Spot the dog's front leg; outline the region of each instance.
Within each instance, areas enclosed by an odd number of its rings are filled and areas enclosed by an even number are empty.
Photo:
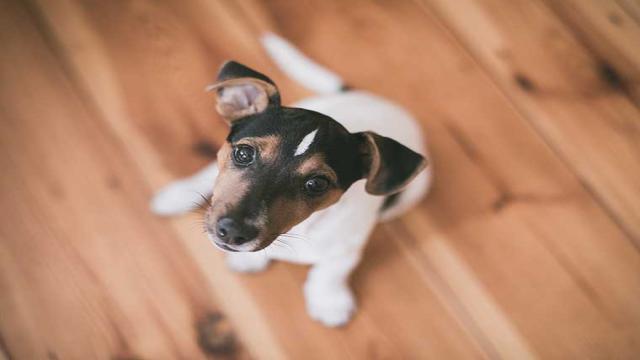
[[[348,279],[351,272],[357,265],[360,259],[360,252],[354,252],[339,257],[328,259],[315,264],[311,269],[305,282],[304,289],[307,311],[311,317],[327,326],[334,327],[346,324],[356,309],[356,305],[353,294],[348,284]]]
[[[151,208],[154,213],[161,215],[176,215],[184,213],[196,208],[211,196],[214,182],[218,175],[218,166],[216,160],[192,176],[171,183],[160,190],[153,198],[151,202]]]

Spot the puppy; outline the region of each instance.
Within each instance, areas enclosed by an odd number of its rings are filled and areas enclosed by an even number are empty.
[[[430,186],[431,172],[426,166],[425,140],[416,121],[399,106],[367,92],[347,90],[339,77],[309,60],[289,43],[273,34],[265,34],[261,40],[267,51],[286,74],[322,95],[306,99],[290,107],[281,105],[279,89],[268,77],[236,62],[227,62],[221,67],[216,83],[207,88],[215,94],[217,111],[230,127],[229,135],[217,155],[216,161],[191,177],[169,184],[152,199],[152,211],[163,216],[186,212],[202,201],[200,194],[212,197],[204,219],[210,242],[226,252],[229,268],[241,272],[263,271],[272,259],[312,265],[304,286],[306,305],[310,316],[328,326],[346,325],[356,307],[353,294],[348,285],[349,275],[360,261],[366,241],[377,222],[401,214],[420,200]]]

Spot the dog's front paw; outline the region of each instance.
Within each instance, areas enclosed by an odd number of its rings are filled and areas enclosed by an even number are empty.
[[[329,327],[339,327],[347,324],[354,313],[356,309],[354,297],[350,289],[344,285],[332,290],[328,290],[314,289],[313,286],[305,285],[305,295],[307,311],[312,318]]]
[[[251,273],[260,272],[266,269],[270,261],[268,257],[261,253],[244,253],[240,252],[238,253],[231,253],[227,254],[226,259],[227,266],[232,270],[238,272],[247,273]]]
[[[199,206],[204,200],[200,194],[195,191],[186,183],[181,181],[177,181],[161,189],[153,198],[150,204],[151,210],[156,214],[165,216],[183,214]]]

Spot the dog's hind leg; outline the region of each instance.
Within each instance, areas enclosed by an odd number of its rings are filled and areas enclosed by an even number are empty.
[[[212,194],[213,185],[218,174],[218,166],[216,160],[192,176],[171,183],[158,191],[151,201],[150,206],[154,213],[167,216],[185,213],[198,207],[208,199]]]

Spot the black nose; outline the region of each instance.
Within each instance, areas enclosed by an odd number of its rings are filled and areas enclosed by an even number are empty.
[[[216,228],[217,236],[226,243],[238,245],[245,243],[254,239],[258,234],[258,229],[252,226],[242,224],[228,217],[225,217],[218,220]]]

